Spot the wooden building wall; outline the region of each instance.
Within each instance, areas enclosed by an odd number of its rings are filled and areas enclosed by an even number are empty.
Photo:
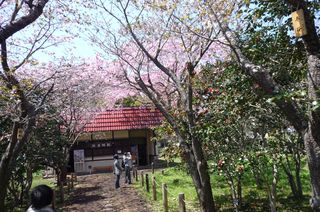
[[[113,155],[118,153],[121,157],[124,152],[131,152],[136,165],[143,166],[151,163],[154,153],[154,144],[150,141],[153,134],[152,130],[148,129],[144,129],[142,130],[128,130],[88,133],[84,133],[78,138],[76,143],[70,152],[70,159],[69,164],[71,171],[88,173],[91,172],[99,172],[112,171],[113,161]],[[79,160],[84,156],[83,161]]]

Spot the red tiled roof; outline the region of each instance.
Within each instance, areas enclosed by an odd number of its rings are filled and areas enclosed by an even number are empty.
[[[84,128],[84,132],[110,131],[115,130],[143,129],[152,127],[160,125],[162,123],[163,117],[160,111],[156,109],[146,108],[120,108],[118,109],[111,109],[104,112],[101,112],[94,116],[93,120],[86,124]]]

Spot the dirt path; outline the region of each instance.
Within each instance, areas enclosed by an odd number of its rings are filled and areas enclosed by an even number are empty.
[[[123,175],[120,184],[121,188],[116,190],[114,187],[114,174],[93,174],[95,175],[78,176],[78,181],[73,192],[71,201],[66,204],[62,211],[72,211],[83,212],[96,211],[94,212],[103,211],[108,211],[137,212],[151,212],[145,201],[137,192],[132,185],[124,184]]]

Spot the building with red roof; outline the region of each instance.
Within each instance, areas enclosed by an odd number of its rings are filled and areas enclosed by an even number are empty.
[[[88,120],[70,153],[70,165],[74,170],[76,172],[92,172],[107,171],[112,169],[113,161],[113,155],[117,154],[121,155],[126,152],[130,152],[135,165],[146,165],[151,163],[156,153],[155,144],[150,140],[153,136],[153,128],[160,125],[163,121],[163,117],[159,110],[152,108],[142,107],[140,108],[123,108],[111,109],[94,114],[90,120]]]

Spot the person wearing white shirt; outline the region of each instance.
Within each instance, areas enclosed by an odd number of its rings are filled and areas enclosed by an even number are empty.
[[[131,184],[131,176],[132,162],[132,158],[130,152],[127,152],[125,155],[124,159],[125,171],[125,183]]]

